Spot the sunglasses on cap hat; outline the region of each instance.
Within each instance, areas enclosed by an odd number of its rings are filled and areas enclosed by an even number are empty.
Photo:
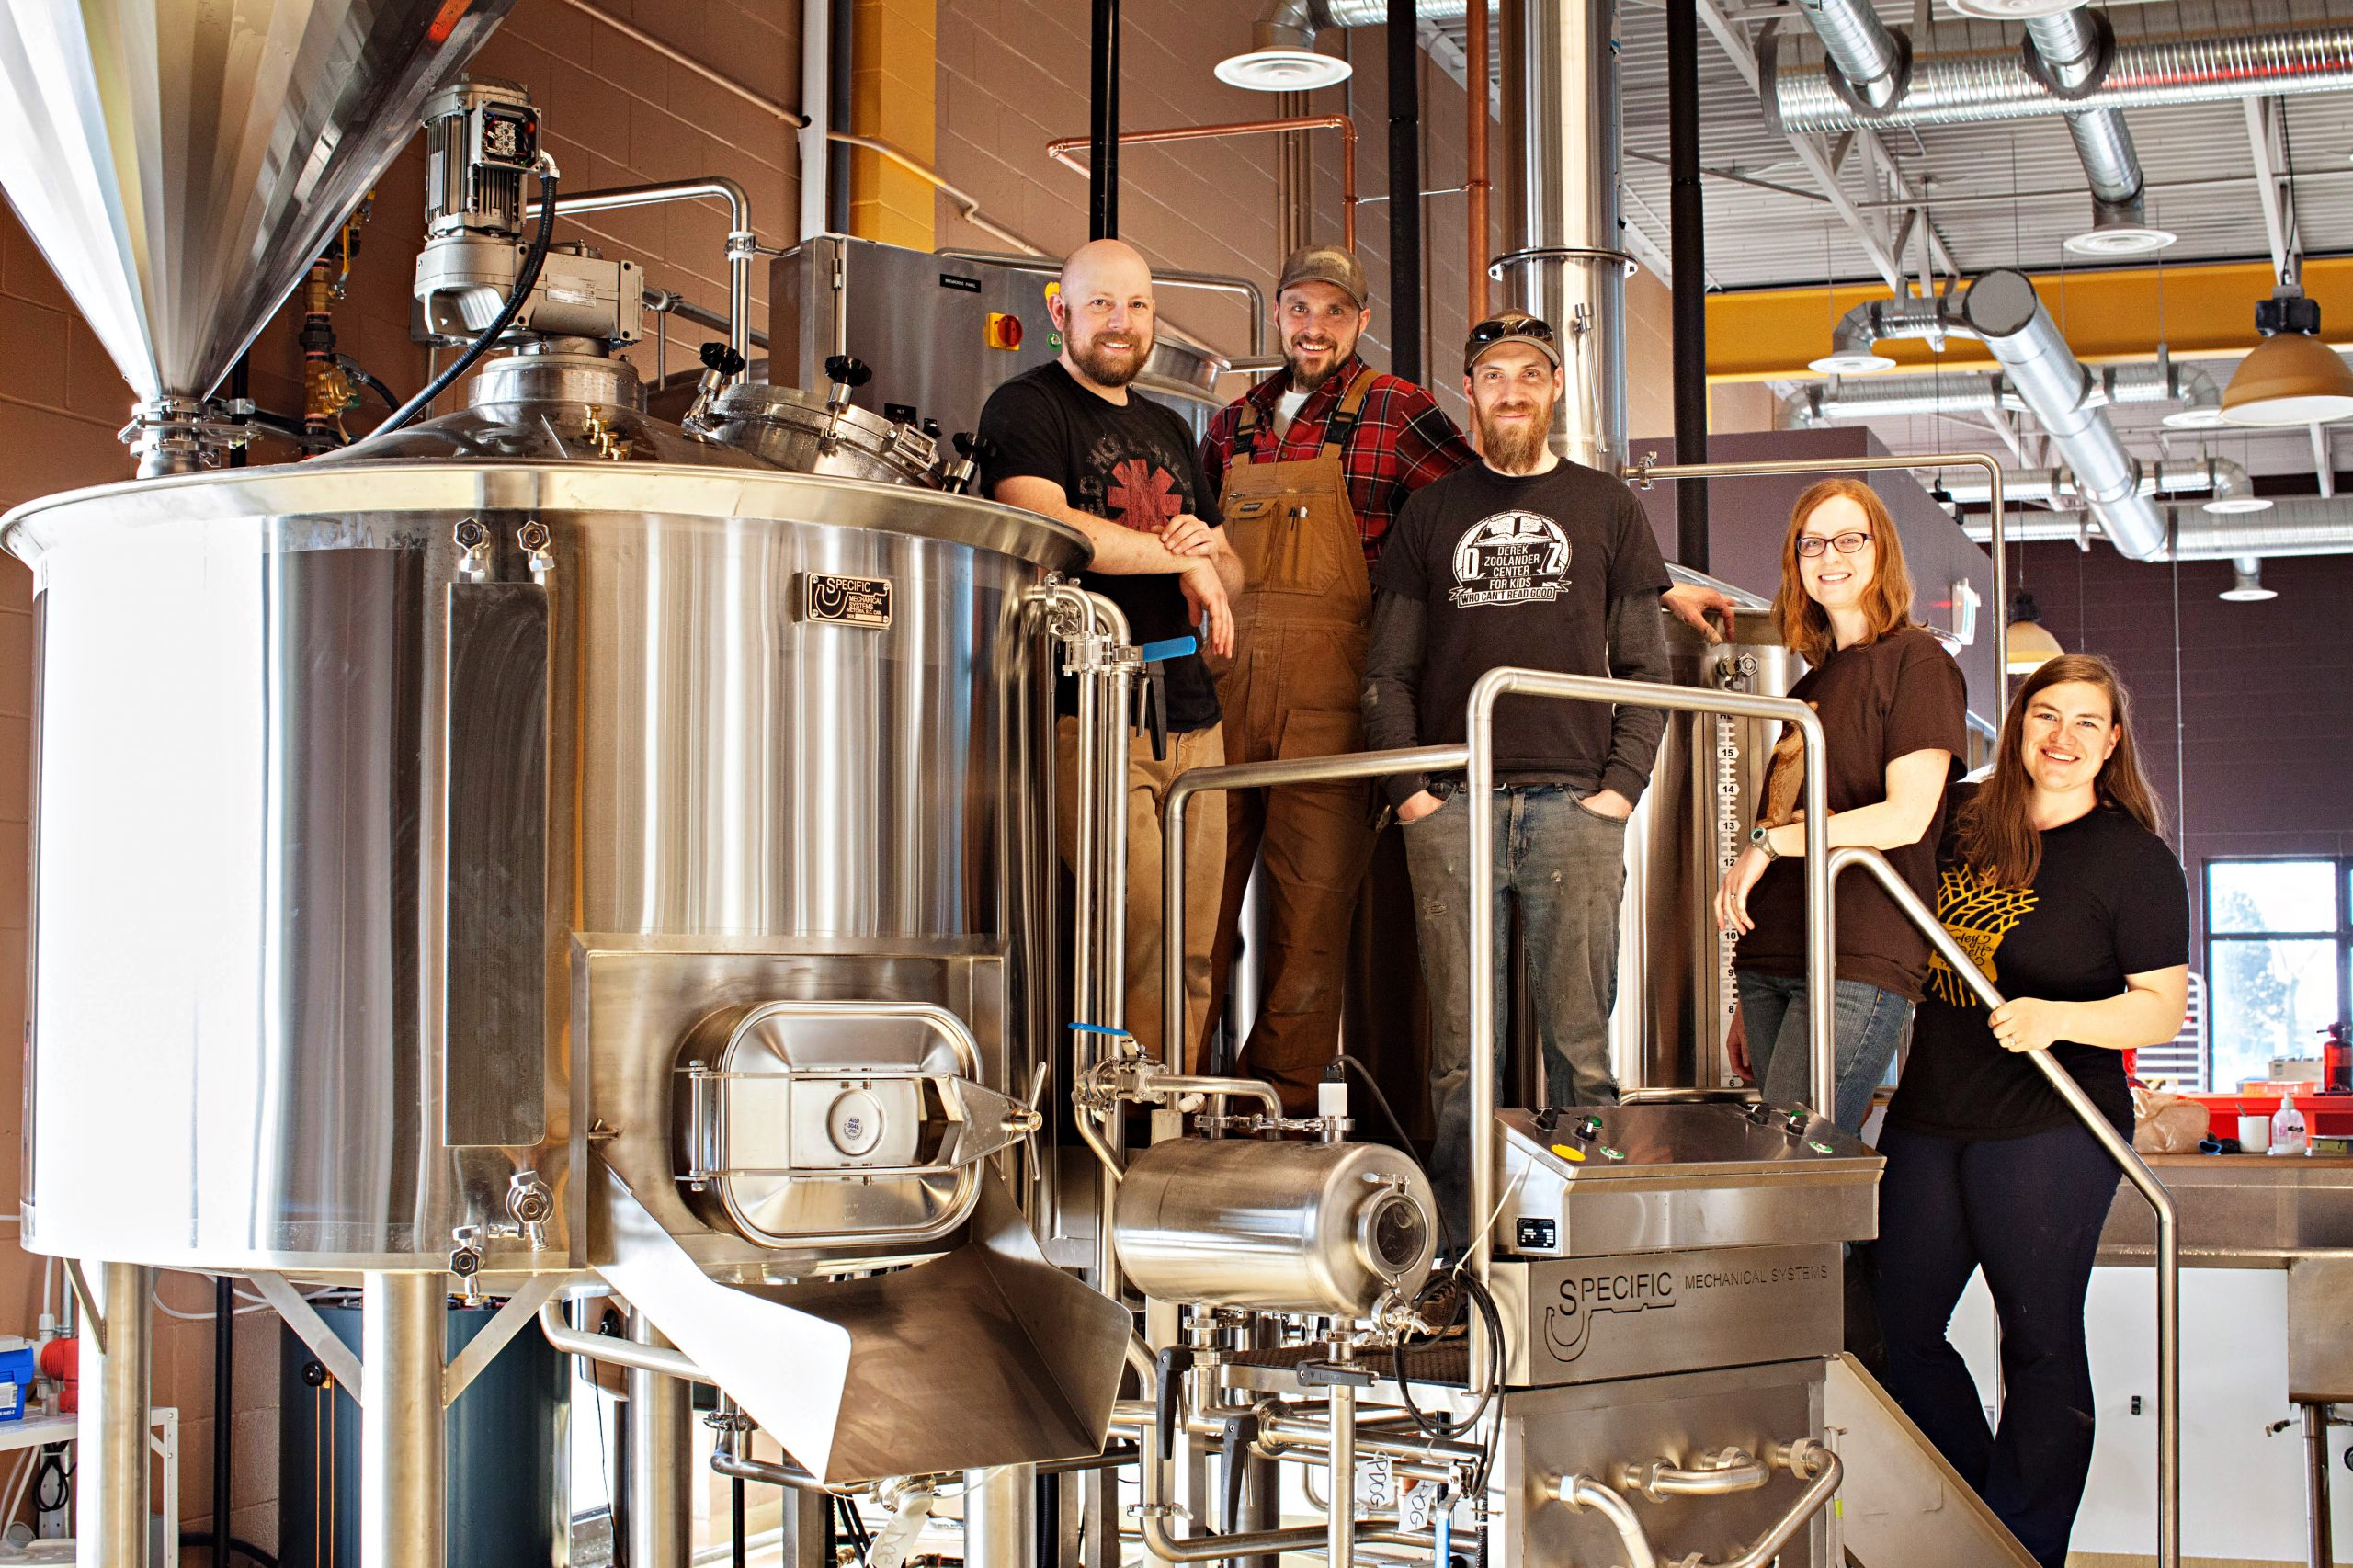
[[[1548,323],[1533,315],[1513,314],[1489,318],[1473,327],[1464,347],[1466,374],[1488,349],[1506,342],[1526,342],[1539,348],[1558,368],[1562,362],[1554,331]]]

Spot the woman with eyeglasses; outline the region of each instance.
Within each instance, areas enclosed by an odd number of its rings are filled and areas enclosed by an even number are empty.
[[[1931,897],[1946,790],[1966,744],[1966,683],[1958,665],[1912,614],[1913,586],[1892,518],[1880,496],[1858,479],[1834,478],[1813,484],[1798,500],[1783,551],[1782,581],[1773,607],[1783,642],[1811,666],[1790,693],[1817,710],[1827,747],[1828,847],[1866,846],[1883,852],[1924,900]],[[1733,1039],[1734,1060],[1775,1105],[1811,1101],[1804,936],[1802,753],[1793,730],[1782,737],[1765,788],[1766,809],[1720,886],[1716,910],[1722,929],[1742,933],[1735,957],[1740,1007]],[[1813,1108],[1858,1132],[1914,1014],[1929,965],[1928,943],[1874,883],[1848,877],[1836,900],[1836,1106]]]
[[[2067,654],[2040,665],[2008,709],[1991,776],[1957,791],[1933,906],[1947,932],[2006,999],[1992,1011],[1941,958],[1933,962],[1909,1060],[1882,1131],[1877,1297],[1889,1392],[2033,1557],[2047,1568],[2063,1566],[2093,1454],[2094,1410],[2083,1314],[2095,1254],[2120,1173],[2096,1134],[2077,1119],[2029,1055],[2045,1051],[2128,1142],[2134,1115],[2120,1052],[2174,1039],[2186,1014],[2188,915],[2184,870],[2163,837],[2158,808],[2137,764],[2126,691],[2104,659]],[[1982,1268],[2002,1327],[2000,1428],[1989,1429],[1982,1393],[1947,1335],[1949,1318],[1969,1278]]]

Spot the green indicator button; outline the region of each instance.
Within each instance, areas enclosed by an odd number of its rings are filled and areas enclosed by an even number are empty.
[[[1606,1158],[1615,1161],[1622,1161],[1626,1157],[1623,1152],[1612,1147],[1604,1145],[1599,1147],[1599,1153]]]
[[[1807,1140],[1807,1146],[1817,1153],[1826,1155],[1834,1153],[1832,1147],[1818,1140]]]

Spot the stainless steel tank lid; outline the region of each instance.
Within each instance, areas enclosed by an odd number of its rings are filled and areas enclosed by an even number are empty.
[[[487,362],[468,383],[468,408],[529,403],[576,403],[634,409],[638,402],[638,375],[631,363],[599,353],[545,351],[507,353]]]
[[[101,520],[126,528],[266,517],[438,515],[459,516],[479,512],[599,513],[833,526],[942,540],[1066,571],[1083,567],[1092,557],[1086,538],[1073,527],[995,503],[904,486],[770,470],[654,463],[390,461],[312,462],[115,483],[38,498],[0,517],[0,545],[28,562],[36,562],[62,530]]]

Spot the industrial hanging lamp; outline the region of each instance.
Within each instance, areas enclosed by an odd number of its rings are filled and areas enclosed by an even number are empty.
[[[2244,358],[2223,392],[2220,415],[2225,423],[2245,426],[2293,426],[2329,423],[2353,415],[2353,367],[2319,337],[2322,311],[2295,282],[2285,282],[2256,308],[2256,327],[2265,340]]]
[[[1267,92],[1305,92],[1343,83],[1353,74],[1348,61],[1315,51],[1313,45],[1319,19],[1316,7],[1301,0],[1279,0],[1253,25],[1252,48],[1221,61],[1212,68],[1217,80],[1237,88]]]
[[[2006,629],[2006,670],[2011,676],[2029,674],[2052,659],[2061,656],[2065,651],[2052,633],[2040,624],[2039,608],[2032,595],[2023,589],[2013,592],[2009,623]]]

